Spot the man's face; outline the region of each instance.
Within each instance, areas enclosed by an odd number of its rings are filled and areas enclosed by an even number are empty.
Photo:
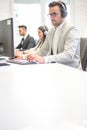
[[[53,26],[56,26],[54,27],[59,26],[63,21],[65,19],[61,17],[61,15],[60,8],[57,6],[53,6],[55,7],[50,7],[49,10],[49,16],[51,20]]]
[[[25,36],[26,31],[25,28],[19,28],[19,32],[20,36]]]

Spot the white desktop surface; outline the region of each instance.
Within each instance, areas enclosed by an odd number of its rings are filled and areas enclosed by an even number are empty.
[[[37,64],[31,65],[19,65],[11,64],[10,66],[0,67],[0,130],[77,130],[76,127],[78,125],[82,125],[82,123],[87,122],[87,72],[83,72],[79,70],[66,66],[59,64],[47,64],[41,65]]]

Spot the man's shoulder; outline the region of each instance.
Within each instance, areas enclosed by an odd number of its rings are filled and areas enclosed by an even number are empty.
[[[71,23],[66,22],[63,28],[62,29],[62,35],[66,37],[66,35],[70,34],[72,37],[80,37],[80,32],[79,28],[74,25]]]
[[[65,22],[63,28],[67,30],[67,31],[73,29],[79,30],[78,27],[77,27],[73,24],[69,22]]]
[[[26,39],[32,39],[30,38],[34,39],[33,36],[32,37],[29,33],[26,37]]]

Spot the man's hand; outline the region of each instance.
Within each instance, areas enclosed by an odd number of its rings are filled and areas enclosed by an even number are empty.
[[[27,57],[27,59],[28,61],[32,61],[37,62],[41,64],[45,63],[44,58],[36,54],[29,54]]]

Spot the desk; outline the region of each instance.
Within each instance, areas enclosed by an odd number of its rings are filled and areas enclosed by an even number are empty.
[[[63,65],[59,64],[29,65],[23,66],[25,65],[16,65],[14,64],[10,66],[0,67],[0,130],[70,130],[74,129],[77,124],[80,124],[86,121],[87,121],[87,72],[83,72],[79,70]]]

